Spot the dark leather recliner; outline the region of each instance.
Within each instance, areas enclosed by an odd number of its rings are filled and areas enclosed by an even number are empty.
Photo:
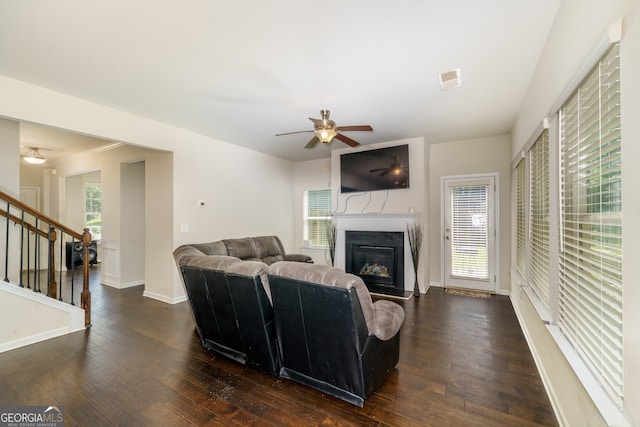
[[[383,384],[399,361],[399,330],[404,320],[404,310],[396,303],[385,300],[379,300],[373,303],[369,293],[361,278],[336,268],[319,265],[290,262],[276,262],[269,267],[269,277],[281,362],[280,375],[356,405],[362,407],[365,399]]]
[[[200,339],[204,347],[217,352],[248,366],[277,376],[279,365],[276,343],[275,328],[267,278],[268,265],[257,261],[243,261],[234,257],[219,255],[205,255],[196,247],[185,245],[174,250],[174,257],[182,278]]]

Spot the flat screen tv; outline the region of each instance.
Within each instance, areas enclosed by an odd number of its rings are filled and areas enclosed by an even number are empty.
[[[392,147],[342,154],[340,158],[340,165],[341,193],[363,192],[409,188],[409,145],[401,145]]]

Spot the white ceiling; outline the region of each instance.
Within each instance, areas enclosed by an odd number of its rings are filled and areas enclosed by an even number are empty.
[[[375,132],[349,132],[348,136],[364,144],[421,136],[429,143],[507,133],[511,130],[560,0],[326,0],[321,2],[304,0],[115,0],[102,2],[81,0],[23,0],[0,2],[0,74],[178,126],[233,143],[295,161],[329,157],[330,147],[345,147],[339,140],[307,151],[303,148],[312,135],[302,134],[275,137],[275,133],[313,129],[308,117],[320,117],[319,109],[329,109],[338,126],[370,124]],[[444,91],[439,87],[438,74],[461,68],[463,87]]]

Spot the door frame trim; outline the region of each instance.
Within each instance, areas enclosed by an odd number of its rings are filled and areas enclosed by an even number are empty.
[[[493,254],[495,279],[493,282],[493,290],[488,291],[492,293],[498,293],[500,278],[500,241],[501,235],[500,226],[500,184],[498,171],[491,173],[486,173],[440,176],[440,230],[439,234],[440,238],[440,274],[441,286],[445,288],[446,278],[445,257],[446,253],[445,242],[445,220],[446,184],[448,180],[461,180],[466,179],[471,180],[491,178],[495,181],[493,208],[494,212],[494,228],[495,232]]]

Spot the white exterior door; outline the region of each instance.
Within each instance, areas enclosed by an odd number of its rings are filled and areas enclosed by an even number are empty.
[[[494,175],[475,176],[443,178],[443,210],[443,252],[444,275],[443,286],[494,292],[496,287],[495,262],[496,233],[495,218],[496,183]]]

